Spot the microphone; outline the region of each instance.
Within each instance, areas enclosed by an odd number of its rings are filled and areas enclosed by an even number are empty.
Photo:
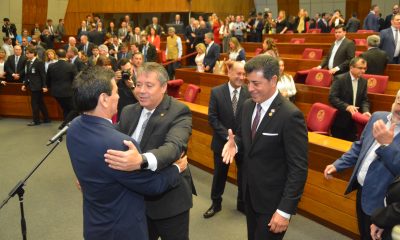
[[[69,124],[68,124],[63,128],[47,142],[46,146],[48,146],[52,144],[58,140],[64,135],[65,135],[69,127]]]

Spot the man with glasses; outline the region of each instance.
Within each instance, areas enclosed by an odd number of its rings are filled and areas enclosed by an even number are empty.
[[[400,138],[398,134],[400,129],[399,125],[400,121],[400,91],[398,91],[390,112],[376,112],[372,115],[363,132],[360,141],[354,142],[350,150],[332,164],[326,167],[324,174],[327,179],[331,179],[334,172],[340,172],[348,168],[354,167],[354,169],[346,190],[345,195],[357,189],[356,209],[359,228],[361,239],[371,239],[370,233],[371,217],[372,213],[376,210],[384,207],[385,194],[389,185],[400,172],[400,166],[398,163],[398,158],[393,158],[391,154],[386,153],[400,144]],[[357,61],[355,67],[361,66]],[[390,230],[383,233],[389,234]],[[384,234],[383,239],[387,239]]]
[[[361,112],[365,115],[370,116],[369,109],[369,103],[367,93],[367,80],[361,77],[364,74],[367,68],[367,63],[364,58],[356,57],[350,61],[350,72],[336,76],[330,89],[329,97],[329,101],[333,107],[337,108],[338,112],[332,127],[332,136],[350,141],[356,140],[356,127],[354,122],[352,119],[352,115],[357,112]]]

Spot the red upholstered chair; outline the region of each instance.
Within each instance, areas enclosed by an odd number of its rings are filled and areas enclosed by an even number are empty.
[[[363,51],[356,51],[355,54],[356,58],[357,57],[363,53]]]
[[[362,30],[357,30],[356,34],[357,33],[372,33],[375,31],[371,30],[367,30],[361,29]]]
[[[284,33],[286,34],[294,34],[294,31],[290,30],[289,30]]]
[[[308,85],[326,87],[330,87],[332,80],[332,76],[327,69],[311,69],[305,81],[305,84]]]
[[[189,84],[185,92],[184,97],[184,101],[185,101],[193,103],[195,102],[198,94],[201,90],[199,86],[193,84]]]
[[[302,55],[302,59],[319,60],[321,60],[323,55],[323,49],[305,48]]]
[[[357,138],[360,139],[362,133],[366,125],[370,118],[370,117],[363,114],[359,112],[357,112],[352,115],[352,118],[356,124],[357,130]]]
[[[328,105],[317,102],[313,104],[307,117],[307,127],[309,131],[318,133],[320,134],[329,135],[330,129],[333,122],[335,118],[338,110]]]
[[[335,28],[332,28],[330,32],[332,34],[336,33],[335,32]]]
[[[295,83],[302,83],[304,84],[307,77],[311,69],[306,69],[308,70],[301,70],[297,71],[294,77],[293,78]]]
[[[290,41],[290,43],[296,44],[300,44],[305,42],[305,38],[292,38]]]
[[[174,79],[176,80],[171,80],[167,82],[167,94],[175,98],[180,98],[180,88],[183,84],[185,82],[181,79]]]
[[[256,48],[254,53],[255,53],[256,56],[260,54],[261,53],[263,49],[261,48]]]
[[[367,88],[368,93],[377,93],[384,94],[385,91],[387,87],[389,76],[377,75],[367,74],[363,74],[363,78],[367,79],[368,83],[368,90]]]
[[[315,28],[313,29],[309,29],[308,28],[307,33],[317,34],[315,33],[321,33],[321,29]]]
[[[367,46],[367,40],[365,39],[354,39],[355,45],[358,46]]]
[[[161,63],[165,63],[166,61],[166,57],[165,53],[166,54],[165,50],[162,50],[157,52],[159,61]]]

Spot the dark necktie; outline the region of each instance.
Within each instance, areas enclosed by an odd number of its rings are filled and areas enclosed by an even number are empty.
[[[232,107],[234,115],[235,116],[236,116],[237,104],[238,103],[237,94],[238,92],[236,88],[233,92],[232,103]]]
[[[251,131],[252,140],[254,139],[257,129],[258,125],[260,121],[261,115],[261,109],[262,109],[260,104],[257,104],[256,106],[257,110],[256,111],[256,115],[254,119],[252,124]]]
[[[17,73],[18,68],[17,67],[19,59],[19,56],[15,56],[15,73]]]

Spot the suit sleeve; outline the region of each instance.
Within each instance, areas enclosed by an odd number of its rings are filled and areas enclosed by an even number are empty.
[[[384,208],[379,209],[374,212],[371,217],[371,221],[376,225],[381,228],[392,228],[395,224],[400,222],[400,202],[396,202],[391,204]]]
[[[242,48],[239,52],[239,54],[236,60],[237,61],[245,61],[246,60],[245,55],[245,50],[243,49]]]
[[[149,150],[150,153],[154,154],[157,160],[157,170],[162,169],[168,166],[179,158],[182,152],[186,151],[189,138],[191,134],[192,128],[192,115],[188,107],[184,106],[177,114],[170,124],[170,128],[165,136],[164,144],[155,149]]]
[[[40,62],[40,64],[38,64],[38,68],[41,80],[41,87],[43,88],[47,88],[46,81],[46,77],[45,66],[43,62]]]
[[[341,64],[336,67],[338,67],[342,70],[344,69],[348,69],[349,65],[351,59],[354,58],[355,54],[355,49],[356,49],[355,45],[353,41],[349,40],[346,44],[347,45],[345,49],[345,53],[346,57],[345,58],[346,60],[341,63]]]
[[[341,87],[344,83],[345,79],[335,77],[331,86],[329,94],[329,101],[332,106],[336,108],[340,111],[346,111],[346,109],[349,105],[349,104],[343,101],[340,96],[341,96],[342,91],[344,91],[345,90]]]
[[[393,143],[386,147],[380,147],[374,152],[379,156],[378,160],[382,162],[383,162],[384,166],[391,170],[390,171],[390,172],[394,172],[396,176],[400,174],[400,147],[395,142],[391,142]]]
[[[227,139],[228,135],[228,130],[220,121],[218,117],[218,110],[217,97],[214,88],[211,93],[209,105],[208,114],[208,120],[210,125],[213,129],[214,133],[218,135],[221,139]]]
[[[328,64],[328,62],[332,52],[333,46],[331,46],[330,50],[328,54],[328,55],[325,56],[322,61],[320,65],[322,67],[320,68],[325,68]]]
[[[307,177],[308,169],[308,138],[307,131],[303,115],[299,110],[295,110],[287,119],[283,131],[283,141],[287,163],[287,178],[283,194],[279,204],[278,209],[286,213],[292,214],[296,213],[296,209],[303,192]]]

